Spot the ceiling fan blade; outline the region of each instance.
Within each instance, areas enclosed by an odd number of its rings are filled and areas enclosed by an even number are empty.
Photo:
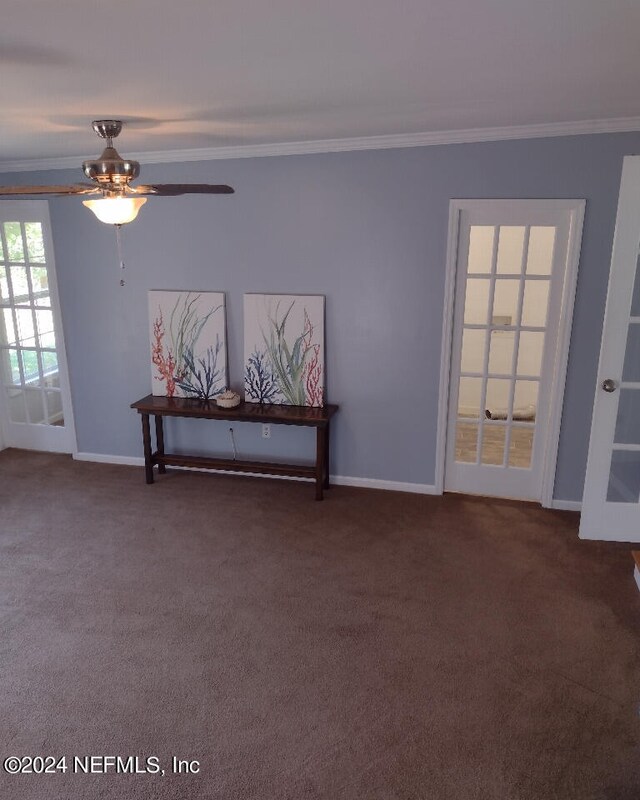
[[[157,184],[151,185],[128,186],[129,190],[138,195],[165,196],[174,196],[193,193],[202,194],[230,194],[234,193],[234,189],[227,185],[195,184]]]
[[[44,195],[52,197],[59,196],[88,195],[100,193],[100,188],[90,184],[76,184],[74,185],[25,186],[0,186],[0,197],[21,196],[39,196]]]

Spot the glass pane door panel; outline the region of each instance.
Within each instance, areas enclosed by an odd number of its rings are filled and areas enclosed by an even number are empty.
[[[530,468],[532,452],[534,431],[533,427],[528,428],[515,426],[511,430],[511,436],[509,446],[509,458],[508,463],[510,467],[526,468]]]
[[[523,226],[501,226],[499,230],[498,255],[497,258],[497,274],[519,274],[522,269],[522,262],[525,233],[526,228]]]
[[[491,378],[487,380],[487,386],[485,406],[485,413],[488,418],[493,419],[502,419],[506,420],[508,417],[510,393],[511,389],[511,381],[504,379],[495,379]]]
[[[483,430],[482,453],[481,464],[502,465],[504,461],[504,454],[506,435],[506,425],[484,425]]]
[[[640,324],[629,324],[628,331],[624,362],[622,380],[628,382],[636,382],[640,381]]]
[[[467,271],[469,274],[476,273],[490,273],[492,265],[495,230],[493,226],[471,226],[469,234],[469,250]]]
[[[522,325],[532,327],[545,327],[548,307],[550,282],[547,280],[526,280],[525,284],[522,317]]]
[[[477,457],[478,424],[462,420],[458,420],[456,430],[455,460],[464,463],[476,463]]]
[[[612,455],[607,496],[607,502],[628,503],[638,503],[640,495],[640,452],[613,450]]]
[[[490,335],[489,374],[511,375],[513,367],[513,356],[515,335],[513,331],[507,331],[493,330]]]
[[[462,342],[461,365],[462,372],[482,373],[484,366],[484,357],[486,334],[486,330],[470,329],[465,329],[463,332]]]
[[[553,258],[556,230],[555,226],[533,226],[530,228],[526,272],[530,274],[551,275],[553,262]]]
[[[476,279],[471,278],[467,279],[464,313],[464,324],[487,324],[488,318],[488,311],[490,283],[490,279]]]
[[[49,279],[42,225],[40,222],[20,222],[6,221],[0,227],[0,240],[3,252],[9,258],[0,267],[0,299],[5,307],[0,310],[0,378],[8,398],[9,418],[12,422],[61,425],[63,421],[59,371],[53,313],[50,307]]]
[[[536,418],[539,383],[538,381],[529,381],[517,380],[515,386],[513,412],[513,420],[528,421],[534,422]]]
[[[620,390],[615,432],[614,439],[614,443],[619,444],[640,444],[640,389],[624,388]]]
[[[482,378],[465,377],[461,377],[459,384],[458,409],[458,415],[461,417],[467,417],[478,419],[485,412],[481,408],[482,382]]]
[[[520,336],[518,353],[517,374],[523,376],[540,376],[542,361],[544,342],[544,332],[539,332],[521,331]]]
[[[516,324],[520,283],[518,280],[508,279],[496,279],[494,298],[492,313],[492,320],[496,320],[495,324],[514,325]]]

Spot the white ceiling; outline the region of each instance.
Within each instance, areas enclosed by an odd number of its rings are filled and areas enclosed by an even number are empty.
[[[2,0],[2,31],[0,35],[0,163],[28,159],[95,155],[102,149],[88,125],[93,118],[121,117],[128,123],[117,145],[122,154],[286,142],[640,117],[640,3],[636,0],[333,0],[75,0]]]

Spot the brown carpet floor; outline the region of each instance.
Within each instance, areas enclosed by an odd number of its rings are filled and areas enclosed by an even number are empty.
[[[459,496],[427,497],[335,487],[317,504],[308,484],[175,472],[146,487],[141,469],[74,462],[68,457],[7,450],[0,454],[0,754],[68,756],[67,774],[0,776],[0,796],[9,800],[137,800],[142,797],[163,800],[469,800],[637,800],[640,795],[639,715],[640,603],[628,547],[578,541],[576,514],[544,510],[532,505]],[[157,756],[166,775],[73,774],[73,755]],[[200,761],[198,775],[171,775],[171,756]]]

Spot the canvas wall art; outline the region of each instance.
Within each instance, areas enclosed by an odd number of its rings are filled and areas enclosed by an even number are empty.
[[[228,381],[227,371],[225,293],[214,292],[159,291],[154,290],[149,292],[149,310],[151,345],[152,394],[161,396],[211,399],[226,389]]]
[[[246,401],[301,406],[322,406],[324,402],[325,371],[324,366],[324,296],[257,294],[245,294],[244,299],[244,347],[245,357],[244,380]]]

